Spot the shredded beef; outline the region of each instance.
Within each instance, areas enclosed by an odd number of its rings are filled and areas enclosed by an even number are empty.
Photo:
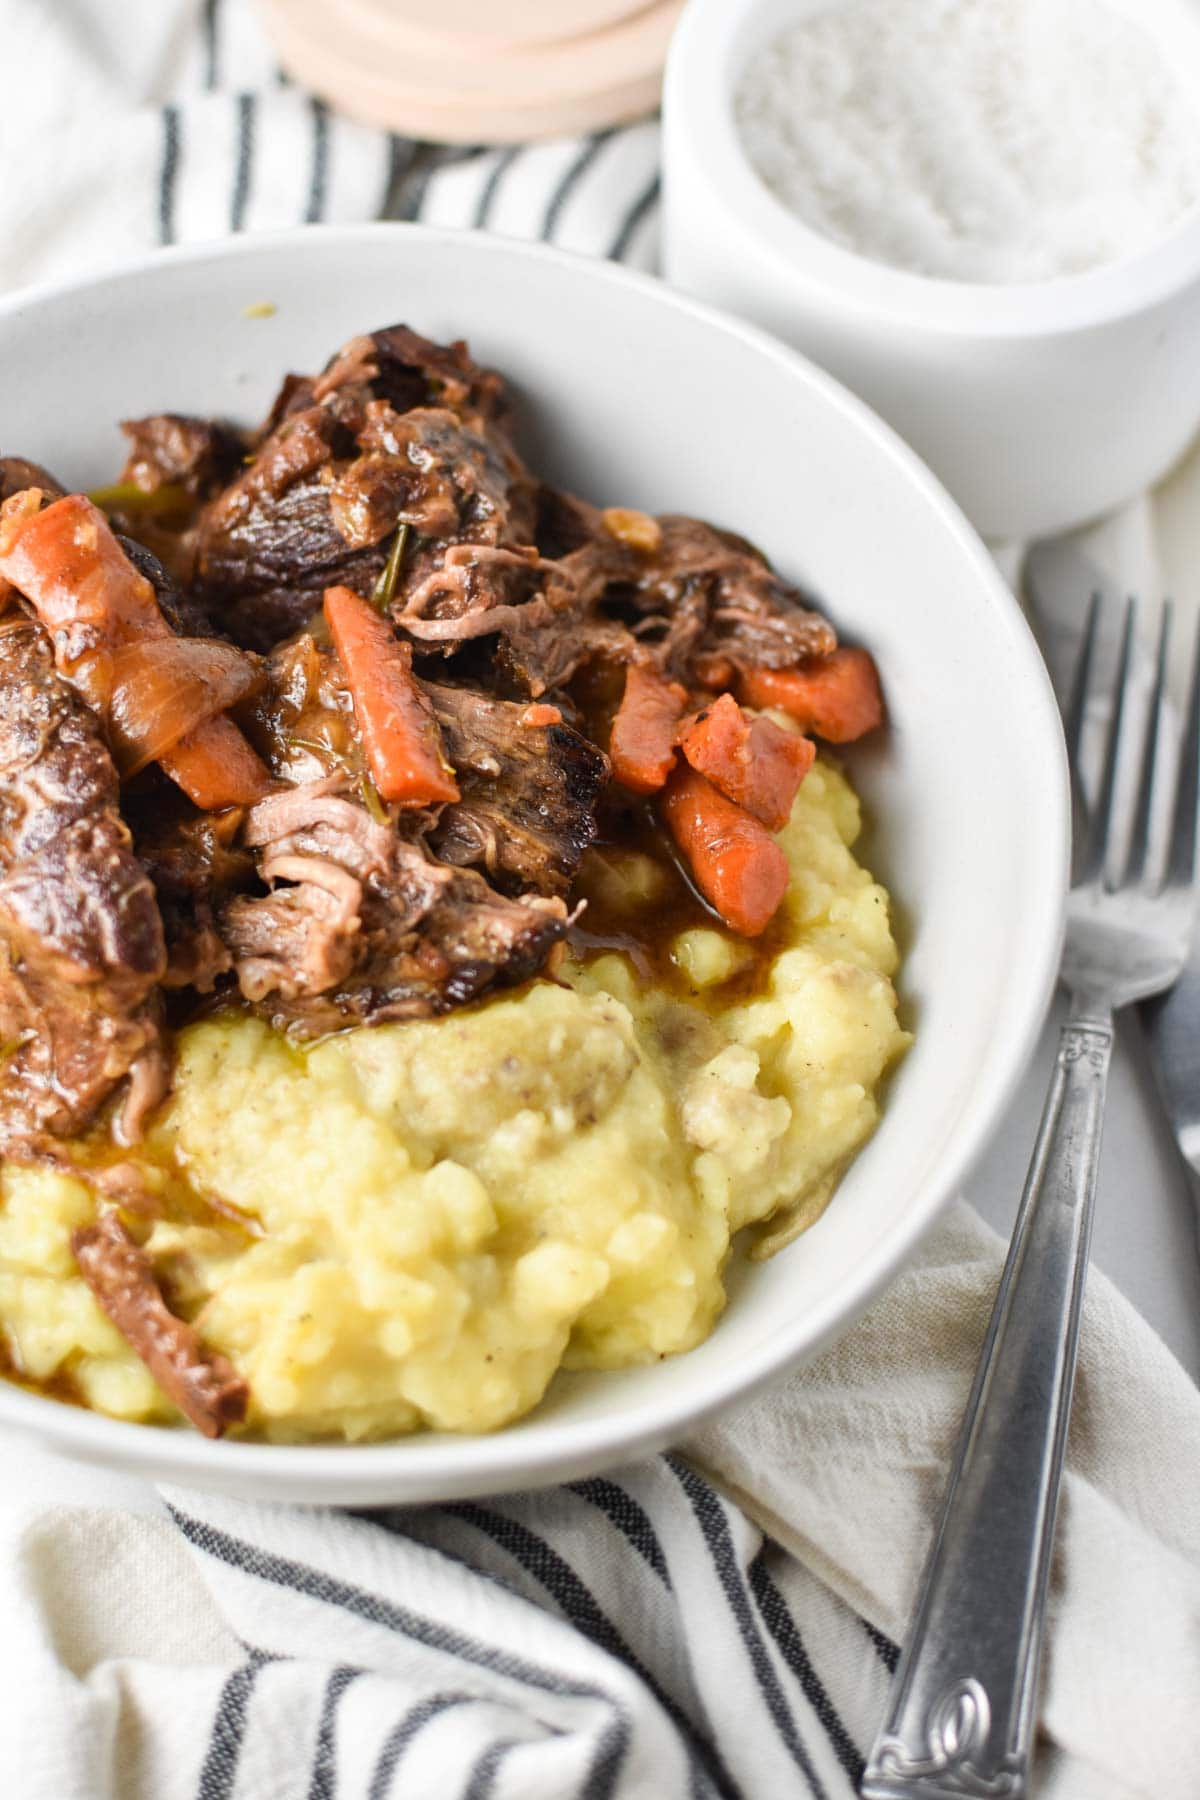
[[[595,805],[608,775],[607,758],[586,738],[563,723],[530,724],[526,705],[494,698],[474,687],[453,687],[423,680],[461,789],[461,801],[440,808],[427,837],[438,858],[455,866],[476,866],[505,893],[565,894],[594,831]],[[274,651],[267,662],[267,683],[258,703],[259,744],[276,774],[308,783],[329,776],[340,787],[361,785],[366,773],[353,727],[353,704],[335,653],[304,635]],[[282,793],[258,805],[247,826],[246,843],[260,842],[258,820],[283,818],[301,798]],[[321,804],[381,831],[362,809],[332,795]],[[329,838],[304,842],[300,848],[325,851]],[[342,845],[331,852],[354,867]]]
[[[278,856],[312,856],[332,859],[362,880],[385,875],[391,862],[393,826],[373,820],[363,807],[337,791],[343,784],[337,776],[270,796],[249,811],[242,833],[243,843]]]
[[[542,971],[554,946],[565,937],[568,913],[562,900],[545,898],[508,899],[496,893],[478,872],[436,864],[416,845],[397,842],[394,866],[386,883],[365,898],[363,917],[364,950],[353,988],[337,998],[343,1024],[436,1015],[477,998],[494,987],[517,985]]]
[[[360,937],[352,975],[325,993],[322,1004],[301,1008],[283,1004],[265,1009],[275,1023],[307,1037],[349,1025],[440,1015],[481,996],[493,987],[519,984],[541,971],[552,948],[566,935],[567,911],[562,901],[535,898],[515,900],[498,895],[475,871],[451,869],[430,859],[418,845],[397,839],[388,876],[364,892]]]
[[[241,435],[217,420],[167,413],[122,422],[121,429],[130,442],[130,451],[120,478],[150,494],[165,486],[180,487],[191,499],[204,499],[232,477],[242,460],[245,446]]]
[[[233,896],[220,911],[220,929],[233,955],[240,990],[272,1022],[302,1038],[353,1024],[440,1014],[494,986],[521,982],[537,972],[566,928],[566,909],[558,900],[504,898],[476,873],[435,862],[419,841],[403,837],[395,821],[381,824],[326,779],[266,800],[250,811],[243,835],[256,849],[266,894]]]
[[[561,559],[573,551],[582,548],[601,527],[601,515],[598,509],[570,494],[543,483],[538,486],[535,498],[535,544],[541,554],[549,559]]]
[[[231,480],[243,461],[246,444],[241,434],[218,421],[176,414],[161,414],[121,423],[131,447],[109,508],[110,520],[128,551],[131,539],[153,555],[157,565],[186,596],[181,603],[184,615],[208,619],[200,594],[191,592],[195,571],[198,514],[203,504]],[[121,490],[132,490],[128,500]]]
[[[83,1129],[122,1080],[143,1065],[148,1072],[161,1058],[156,988],[166,968],[163,934],[154,892],[119,814],[117,775],[90,713],[55,672],[50,644],[39,625],[12,619],[0,627],[0,1042],[6,1057],[0,1089],[0,1152],[11,1155],[32,1152],[41,1134],[72,1135]]]
[[[204,1346],[194,1328],[169,1311],[148,1256],[126,1231],[115,1211],[105,1211],[94,1224],[73,1233],[72,1246],[79,1269],[106,1314],[149,1369],[161,1389],[203,1434],[214,1439],[246,1417],[249,1387],[224,1356]]]
[[[194,590],[182,586],[155,553],[145,543],[117,530],[117,541],[133,566],[154,587],[159,606],[175,635],[211,637],[220,635]]]
[[[252,462],[207,508],[199,524],[195,579],[211,610],[238,641],[263,650],[307,621],[326,585],[343,584],[367,593],[381,572],[391,536],[403,521],[426,540],[412,578],[439,560],[436,544],[464,539],[484,543],[528,543],[535,527],[535,487],[507,438],[500,379],[474,366],[462,345],[443,350],[399,326],[347,344],[319,378],[290,377]]]
[[[155,783],[148,800],[132,811],[135,848],[153,883],[163,923],[167,960],[162,985],[171,990],[191,989],[208,995],[233,968],[233,959],[217,928],[215,909],[218,901],[251,885],[256,874],[252,855],[233,841],[241,823],[236,813],[207,816],[184,812]]]
[[[803,594],[774,574],[766,560],[743,539],[686,516],[664,515],[656,521],[660,533],[657,548],[646,553],[599,526],[582,547],[568,553],[562,560],[582,610],[622,619],[640,644],[651,649],[660,667],[673,678],[693,682],[698,659],[722,656],[735,666],[785,667],[832,652],[837,642],[830,623],[805,605]]]
[[[331,645],[318,646],[310,632],[301,632],[269,653],[264,663],[264,684],[254,700],[250,726],[256,746],[275,775],[291,784],[303,786],[327,776],[338,776],[338,786],[365,778],[365,762],[355,725],[352,700],[341,665]]]
[[[436,344],[401,324],[372,333],[369,340],[372,347],[370,359],[379,371],[372,381],[372,391],[399,411],[434,401],[455,411],[468,420],[486,421],[501,426],[508,420],[509,404],[507,389],[499,374],[475,363],[462,339],[443,347]]]
[[[334,862],[315,856],[291,857],[264,857],[260,875],[274,890],[264,896],[238,896],[224,904],[221,923],[225,941],[231,948],[239,987],[246,1000],[259,1004],[276,995],[280,1002],[293,1003],[324,994],[351,977],[361,925],[362,884]]]
[[[580,668],[601,657],[626,662],[636,649],[626,625],[584,609],[565,565],[541,556],[535,548],[514,549],[462,543],[438,550],[431,563],[413,568],[392,619],[422,653],[452,658],[459,667],[474,645],[485,641],[493,676],[511,694],[538,697],[567,683]]]
[[[15,494],[32,488],[40,489],[49,501],[62,497],[66,491],[56,479],[42,466],[24,458],[13,456],[0,457],[0,503]]]
[[[444,863],[478,867],[503,892],[566,896],[585,849],[595,836],[595,805],[609,774],[607,758],[583,736],[563,723],[530,724],[525,705],[491,698],[475,690],[426,683],[462,797],[443,809],[428,841]]]
[[[319,475],[334,462],[334,445],[341,428],[330,410],[313,407],[288,417],[258,451],[253,462],[207,508],[200,523],[196,573],[201,589],[223,602],[276,589],[292,583],[309,594],[309,611],[316,603],[310,595],[321,588],[348,555],[348,546],[338,533],[330,512],[328,491]]]
[[[268,433],[285,416],[337,392],[362,405],[368,399],[384,400],[398,413],[434,403],[448,407],[467,420],[504,424],[508,410],[507,392],[499,374],[475,364],[462,340],[440,347],[402,324],[353,338],[333,356],[320,377],[288,376],[266,425]]]

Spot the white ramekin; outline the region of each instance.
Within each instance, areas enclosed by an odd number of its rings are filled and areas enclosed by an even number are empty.
[[[671,282],[768,328],[834,373],[886,417],[932,466],[983,533],[993,538],[1033,538],[1083,523],[1147,487],[1170,467],[1200,427],[1200,211],[1146,252],[1081,275],[1021,285],[972,284],[908,274],[849,252],[807,227],[769,191],[749,163],[734,122],[732,98],[745,62],[796,17],[845,0],[691,0],[671,45],[664,97],[664,258]],[[1159,36],[1173,71],[1200,95],[1200,12],[1186,0],[1130,0],[1120,8]]]

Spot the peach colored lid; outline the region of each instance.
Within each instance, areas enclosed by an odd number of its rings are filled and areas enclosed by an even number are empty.
[[[376,11],[386,13],[416,41],[420,39],[433,46],[509,51],[524,46],[565,42],[605,30],[649,8],[648,0],[374,0]]]
[[[458,143],[514,142],[595,129],[637,117],[657,106],[667,45],[683,0],[656,0],[604,28],[560,41],[484,49],[475,42],[470,51],[411,28],[406,13],[409,0],[393,6],[385,0],[342,0],[335,10],[324,0],[265,0],[264,14],[283,66],[299,81],[354,118],[410,135]],[[585,17],[617,10],[619,0],[583,0]],[[463,23],[469,11],[468,0],[448,0],[447,15]],[[530,13],[544,18],[551,12],[546,0],[535,0]],[[423,13],[432,15],[433,0],[413,0]]]

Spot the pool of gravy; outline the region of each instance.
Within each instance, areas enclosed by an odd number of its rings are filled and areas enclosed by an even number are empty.
[[[661,874],[661,890],[640,906],[625,899],[614,902],[612,886],[588,883],[586,857],[578,896],[587,902],[567,936],[571,955],[582,964],[614,950],[626,956],[643,984],[706,1004],[716,1011],[764,991],[772,962],[786,946],[782,914],[777,914],[758,938],[739,940],[751,953],[724,983],[697,990],[671,952],[675,940],[681,933],[696,929],[716,930],[728,936],[728,927],[695,887],[652,803],[609,788],[598,814],[598,832],[589,855],[609,852],[635,852],[652,860]]]

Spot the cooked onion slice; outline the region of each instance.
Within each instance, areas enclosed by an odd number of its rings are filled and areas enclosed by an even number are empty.
[[[114,652],[106,726],[110,747],[122,777],[127,779],[168,753],[188,734],[250,693],[261,679],[259,664],[251,655],[216,639],[156,637],[132,643]]]

